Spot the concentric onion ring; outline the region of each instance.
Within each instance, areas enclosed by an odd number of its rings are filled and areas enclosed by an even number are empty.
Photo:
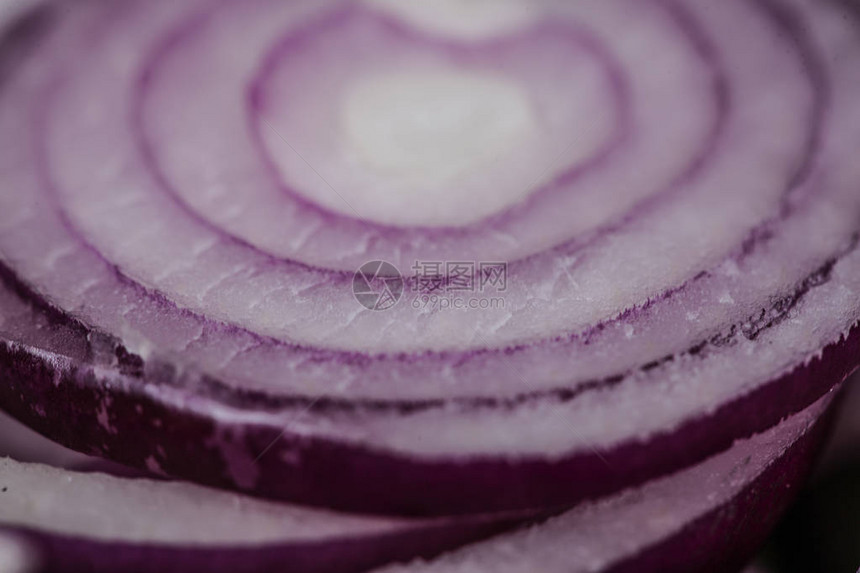
[[[199,0],[177,6],[167,2],[80,3],[56,16],[30,57],[14,70],[0,95],[0,146],[12,150],[1,163],[0,244],[6,286],[4,335],[2,404],[21,419],[74,447],[197,480],[273,496],[352,509],[417,513],[452,513],[564,504],[606,493],[703,459],[813,403],[857,365],[860,276],[860,176],[851,159],[860,131],[857,25],[837,7],[799,0],[606,2],[586,7],[546,1],[505,33],[469,37],[424,29],[385,7],[328,2],[314,7],[262,0],[246,3]],[[367,102],[382,97],[373,80],[423,104],[403,81],[404,59],[415,63],[429,85],[486,96],[490,133],[532,140],[542,124],[541,145],[525,145],[520,166],[511,164],[516,146],[501,146],[502,166],[479,162],[427,187],[400,177],[398,167],[422,173],[414,153],[392,156],[383,138],[354,140],[351,120],[375,118]],[[408,272],[415,261],[504,261],[508,265],[503,307],[449,311],[420,308],[425,292],[411,289],[386,312],[367,311],[352,296],[352,271],[377,258]],[[395,197],[363,218],[360,204],[387,201],[393,187],[440,195],[438,213],[404,212],[410,201]],[[540,157],[589,115],[599,116],[579,140],[542,165]],[[517,184],[486,201],[476,177]],[[337,59],[353,42],[356,63]],[[347,120],[325,123],[338,108]],[[248,122],[248,100],[260,107]],[[541,66],[523,64],[539,54]]]

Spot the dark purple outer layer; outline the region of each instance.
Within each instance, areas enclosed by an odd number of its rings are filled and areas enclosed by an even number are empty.
[[[487,521],[462,525],[430,528],[360,541],[341,541],[299,545],[209,549],[182,547],[146,546],[95,541],[18,529],[14,530],[33,543],[42,557],[42,570],[46,573],[111,573],[118,571],[137,573],[204,571],[211,573],[273,572],[308,573],[356,573],[369,570],[382,563],[409,559],[416,556],[428,557],[511,526],[513,521]],[[667,573],[696,571],[703,573],[732,571],[738,569],[750,559],[802,485],[831,426],[833,407],[738,495],[726,504],[692,522],[671,537],[614,566],[604,573]]]

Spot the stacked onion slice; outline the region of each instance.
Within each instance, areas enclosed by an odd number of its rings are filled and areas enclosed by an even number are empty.
[[[4,431],[0,441],[0,455],[17,457],[0,457],[0,491],[3,495],[0,516],[0,564],[4,573],[52,572],[183,571],[237,572],[282,571],[286,567],[295,572],[333,573],[365,571],[386,562],[435,555],[446,549],[498,533],[520,522],[538,517],[536,511],[454,518],[415,519],[352,515],[261,500],[190,484],[163,480],[144,472],[133,475],[126,469],[64,449],[4,416],[0,420]]]
[[[0,406],[37,431],[74,449],[163,475],[341,511],[420,517],[562,510],[670,475],[766,433],[821,400],[860,363],[860,166],[860,16],[839,0],[662,0],[442,2],[434,8],[383,0],[341,2],[78,0],[43,4],[7,29],[0,53]],[[761,463],[701,514],[734,500],[788,449],[761,446]],[[386,304],[366,304],[381,282]],[[368,268],[387,270],[364,284]]]
[[[265,501],[139,474],[69,451],[4,417],[0,455],[16,454],[27,462],[0,457],[0,483],[3,495],[0,516],[0,563],[9,573],[152,571],[275,572],[284,570],[320,573],[369,571],[382,564],[432,556],[542,517],[539,511],[449,518],[417,519],[352,515]],[[803,480],[829,424],[832,396],[828,396],[762,434],[737,442],[732,448],[694,467],[600,501],[583,504],[549,521],[468,546],[433,560],[393,565],[385,571],[690,571],[728,571],[743,564],[774,523]]]

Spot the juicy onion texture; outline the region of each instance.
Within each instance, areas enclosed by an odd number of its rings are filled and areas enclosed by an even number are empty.
[[[507,2],[499,13],[448,1],[447,12],[429,14],[391,2],[175,1],[90,1],[48,4],[7,35],[0,93],[0,245],[3,267],[0,403],[17,418],[71,447],[150,470],[272,497],[350,510],[426,515],[558,506],[608,494],[699,462],[811,405],[857,366],[860,314],[860,162],[860,19],[847,3],[806,0]],[[502,306],[453,310],[424,307],[410,280],[399,303],[384,312],[368,311],[353,298],[353,271],[371,260],[386,260],[407,274],[416,261],[505,261],[508,275]],[[468,25],[459,9],[479,13]]]
[[[259,500],[185,483],[68,470],[37,463],[21,463],[0,458],[0,481],[5,489],[0,527],[15,532],[15,544],[5,547],[0,534],[0,565],[8,548],[9,558],[36,557],[28,560],[53,573],[86,571],[233,572],[289,571],[293,573],[358,572],[393,559],[432,553],[505,526],[502,516],[425,520],[353,516]],[[742,563],[794,493],[807,470],[829,420],[830,395],[768,431],[737,444],[700,465],[598,502],[585,504],[539,526],[474,545],[436,560],[404,567],[421,571],[540,571],[545,573],[591,571],[721,571]],[[40,442],[20,427],[0,436],[0,453],[15,448]],[[41,437],[41,461],[55,464],[70,453]]]
[[[255,499],[235,493],[218,491],[192,484],[162,480],[65,449],[0,414],[0,569],[3,573],[118,572],[131,571],[233,573],[283,572],[286,565],[291,573],[343,573],[363,571],[388,562],[435,555],[441,551],[497,533],[531,516],[524,513],[460,518],[416,519],[352,515]],[[825,409],[823,404],[812,415]]]

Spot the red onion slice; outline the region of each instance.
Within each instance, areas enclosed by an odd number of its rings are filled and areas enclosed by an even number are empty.
[[[547,2],[506,32],[468,38],[414,25],[414,16],[373,6],[209,3],[190,3],[81,4],[62,12],[5,82],[0,101],[0,186],[0,251],[5,269],[3,375],[0,402],[16,417],[78,449],[208,483],[341,508],[416,513],[455,513],[555,505],[606,494],[704,459],[810,405],[857,366],[859,177],[850,155],[860,132],[857,25],[837,7],[806,2],[607,2],[582,8]],[[616,143],[586,137],[588,154],[608,144],[605,156],[582,167],[577,147],[539,170],[549,178],[516,204],[486,202],[465,213],[396,214],[397,196],[366,217],[331,211],[332,196],[307,203],[322,188],[294,170],[313,166],[263,142],[280,173],[267,170],[244,104],[265,57],[291,45],[298,34],[303,46],[274,61],[257,90],[269,131],[321,135],[313,156],[343,161],[332,149],[352,138],[352,106],[379,105],[376,81],[397,88],[405,59],[435,62],[430,80],[456,93],[473,89],[486,98],[490,129],[523,98],[583,92],[585,110],[604,102],[609,126],[618,102],[592,100],[611,85],[629,86],[629,123]],[[354,299],[352,269],[368,259],[385,258],[407,273],[413,261],[454,260],[507,261],[507,286],[499,308],[433,309],[421,305],[428,292],[407,287],[402,300],[386,312],[368,311]],[[373,139],[374,168],[339,165],[336,176],[356,183],[346,203],[372,198],[385,171],[403,158]],[[568,113],[543,134],[557,142],[583,111],[548,100],[529,104],[543,114]],[[487,85],[462,84],[462,60],[447,53],[466,54],[495,73]],[[336,46],[356,44],[356,65],[345,65],[317,38],[344,31]],[[581,66],[555,75],[557,60],[586,45]],[[323,125],[320,110],[344,109],[348,125]],[[475,183],[469,178],[433,189],[452,197]],[[547,53],[546,67],[524,67],[518,58]],[[347,87],[337,71],[349,68],[364,85]],[[225,66],[205,61],[223,39]],[[420,134],[417,148],[453,132]],[[635,13],[629,38],[612,33]],[[517,127],[529,131],[532,114],[520,111]],[[486,174],[505,181],[512,164]],[[307,93],[289,82],[308,73]],[[244,50],[230,51],[248,35],[256,38]]]
[[[182,483],[87,473],[0,458],[3,511],[0,515],[0,555],[21,566],[39,563],[47,571],[278,571],[360,571],[384,561],[426,556],[515,523],[514,516],[474,517],[451,520],[420,521],[352,516],[262,501]],[[539,526],[466,548],[423,566],[410,565],[407,569],[464,570],[618,571],[635,562],[638,571],[670,571],[691,553],[711,566],[742,560],[770,526],[805,474],[826,425],[824,415],[832,399],[827,397],[767,432],[736,444],[728,451],[696,467],[609,499],[582,506]],[[26,443],[33,455],[57,461],[67,454],[61,447],[30,435],[29,431],[0,418],[5,428],[0,450],[19,449]],[[729,547],[714,560],[717,545]],[[754,509],[755,520],[742,517]]]
[[[257,500],[185,483],[117,477],[99,473],[79,473],[0,458],[0,479],[6,488],[0,525],[33,539],[35,545],[40,546],[51,571],[280,571],[286,566],[291,571],[335,572],[362,571],[386,562],[430,555],[496,533],[517,522],[517,518],[462,518],[456,521],[417,522],[329,513]]]
[[[696,572],[737,571],[749,560],[799,488],[810,468],[810,456],[826,433],[827,423],[819,418],[830,399],[825,399],[767,432],[736,444],[731,449],[692,468],[602,501],[586,504],[540,525],[511,533],[455,551],[430,562],[384,568],[386,572],[466,573],[540,571],[545,573]]]
[[[739,182],[710,176],[691,188],[676,208],[703,208],[692,199],[719,191],[719,202],[733,208],[709,208],[715,233],[703,233],[701,228],[664,227],[662,235],[651,228],[622,237],[575,264],[576,270],[560,268],[557,254],[549,264],[512,268],[504,309],[463,311],[465,325],[477,321],[475,335],[471,330],[460,333],[439,315],[416,312],[411,304],[400,304],[384,316],[357,311],[349,289],[336,276],[322,283],[319,274],[299,268],[275,266],[235,244],[218,242],[218,235],[188,219],[188,214],[154,183],[117,194],[118,181],[84,167],[94,151],[73,146],[70,140],[85,137],[117,155],[117,176],[150,179],[122,122],[115,122],[108,108],[91,124],[72,112],[85,106],[95,90],[108,102],[125,102],[122,83],[95,77],[111,73],[110,62],[96,62],[66,87],[53,90],[47,110],[36,104],[36,112],[47,124],[46,148],[41,156],[43,182],[56,198],[69,225],[97,251],[117,264],[121,272],[160,292],[179,305],[223,319],[256,333],[307,346],[379,352],[416,351],[518,344],[551,333],[578,332],[687,279],[701,271],[703,242],[724,243],[712,257],[736,245],[725,233],[734,233],[738,242],[749,229],[744,226],[776,206],[792,176],[791,166],[801,160],[806,141],[802,123],[796,133],[782,126],[785,113],[804,113],[804,78],[783,45],[739,46],[735,58],[748,62],[748,53],[765,52],[760,63],[743,71],[752,76],[764,65],[796,73],[798,85],[787,102],[772,105],[761,115],[755,105],[748,112],[756,115],[760,134],[755,139],[738,134],[737,156],[748,161],[768,153],[785,162],[785,172],[768,169],[767,180],[751,183],[765,190],[751,195],[759,202],[732,200],[725,186],[735,188]],[[663,254],[676,260],[672,267],[650,270],[634,263],[646,254],[627,243],[642,244],[642,232],[652,237],[652,249],[671,241]],[[556,287],[562,291],[547,304],[536,303],[546,298],[544,285],[557,283],[560,271],[569,272],[572,283]],[[756,37],[768,32],[768,21],[760,16],[760,26],[746,32]],[[623,288],[622,278],[635,271],[642,283]],[[118,25],[109,29],[128,43],[133,37]],[[753,166],[733,163],[724,167],[740,174]],[[146,37],[144,24],[133,18],[136,34]],[[778,131],[778,144],[770,146],[764,137]],[[543,333],[534,332],[534,324],[542,324]],[[641,226],[654,217],[639,217]],[[695,231],[695,238],[677,236]],[[177,253],[176,245],[188,245]],[[729,17],[726,28],[736,23]]]
[[[32,462],[0,457],[0,570],[6,573],[30,572],[129,571],[278,571],[357,572],[389,562],[429,556],[499,532],[537,516],[533,514],[478,516],[457,519],[415,520],[350,515],[263,501],[193,485],[119,473],[102,461],[71,452],[35,434],[6,417],[0,415],[0,456],[13,453]]]

